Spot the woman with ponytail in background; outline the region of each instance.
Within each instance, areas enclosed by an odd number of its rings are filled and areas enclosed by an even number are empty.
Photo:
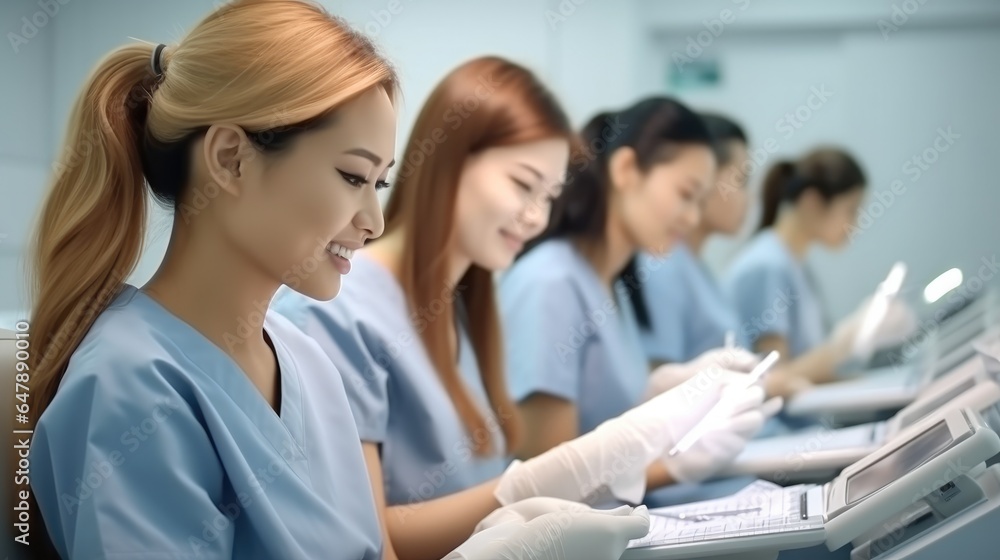
[[[698,223],[702,198],[708,194],[716,169],[711,139],[701,119],[681,104],[669,98],[649,98],[619,112],[600,114],[592,119],[581,134],[585,149],[572,157],[566,190],[554,205],[548,229],[535,246],[522,255],[501,280],[500,297],[506,331],[508,368],[512,391],[526,422],[532,426],[519,456],[532,457],[588,432],[656,395],[684,394],[702,371],[726,378],[725,369],[746,372],[758,362],[754,356],[738,350],[709,352],[688,363],[665,365],[650,374],[628,296],[629,287],[646,280],[643,271],[631,264],[640,250],[662,255]],[[731,461],[781,403],[776,400],[762,407],[764,393],[754,386],[729,408],[729,416],[684,453],[674,456],[663,455],[646,470],[648,487],[705,480]],[[681,400],[662,429],[675,441],[706,413],[702,402]],[[664,394],[665,382],[677,388]]]
[[[288,0],[247,0],[227,4],[203,20],[175,47],[131,45],[114,50],[93,72],[73,107],[65,151],[82,155],[60,171],[45,201],[34,242],[30,416],[34,433],[30,448],[32,500],[37,499],[30,540],[38,558],[174,558],[375,559],[387,557],[356,427],[340,376],[316,343],[266,307],[282,282],[317,300],[334,298],[349,267],[344,253],[383,233],[383,219],[375,190],[383,185],[394,155],[396,75],[366,39],[314,5]],[[499,557],[498,543],[550,559],[554,551],[592,545],[600,558],[617,558],[629,540],[646,534],[648,517],[590,512],[574,504],[546,503],[532,511],[511,511],[449,557],[482,560]],[[125,283],[141,255],[149,195],[176,210],[167,254],[153,278],[140,289]],[[560,507],[575,512],[554,520]]]
[[[828,335],[817,287],[805,261],[809,249],[817,244],[836,249],[847,243],[849,228],[854,224],[864,195],[866,180],[860,165],[846,152],[833,148],[819,148],[797,161],[779,162],[770,169],[764,181],[762,218],[757,234],[732,263],[727,273],[726,286],[734,301],[739,314],[740,329],[738,335],[742,343],[758,352],[780,351],[783,359],[776,373],[811,383],[822,383],[834,380],[839,367],[850,359],[853,342],[867,308],[866,303],[845,319]],[[913,322],[912,313],[896,299],[874,336],[877,346],[888,346],[905,339]]]

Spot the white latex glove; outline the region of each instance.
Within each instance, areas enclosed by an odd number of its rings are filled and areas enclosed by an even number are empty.
[[[593,431],[556,447],[526,462],[514,461],[502,475],[494,494],[500,503],[506,505],[534,496],[548,496],[584,502],[602,495],[606,491],[619,500],[638,504],[645,493],[647,468],[679,440],[722,398],[732,399],[733,405],[726,409],[738,416],[748,413],[750,407],[760,407],[765,396],[761,387],[746,388],[746,375],[718,370],[707,370],[688,381],[600,425]],[[751,422],[741,419],[738,428],[749,431]],[[709,437],[709,445],[718,446],[719,438]],[[683,476],[688,473],[678,467]]]
[[[713,412],[717,418],[696,442],[688,449],[672,457],[664,453],[661,460],[676,482],[688,483],[701,482],[711,477],[729,464],[744,450],[746,443],[760,431],[767,419],[778,413],[783,405],[782,397],[775,397],[764,403],[765,390],[758,385],[742,391],[737,387],[727,387],[717,410]]]
[[[582,504],[549,498],[532,498],[496,510],[479,524],[474,535],[445,558],[445,560],[555,560],[577,559],[618,560],[631,540],[645,536],[649,529],[649,515],[644,505],[634,508],[627,506],[605,511],[592,509]]]
[[[740,348],[717,348],[705,352],[689,362],[664,364],[656,368],[650,375],[642,403],[663,392],[674,388],[690,379],[703,370],[714,368],[743,373],[749,372],[763,359],[748,351]]]
[[[852,359],[862,362],[867,362],[875,350],[902,343],[918,329],[918,319],[912,309],[903,301],[898,298],[892,298],[883,319],[874,330],[871,340],[866,343],[858,339],[859,332],[872,301],[872,297],[868,297],[855,311],[838,323],[831,338],[831,343],[841,361]]]

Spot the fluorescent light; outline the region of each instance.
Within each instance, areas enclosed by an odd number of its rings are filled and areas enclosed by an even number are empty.
[[[937,301],[942,297],[962,284],[963,280],[963,275],[961,270],[957,268],[953,268],[938,276],[925,287],[924,292],[924,298],[927,303],[933,303]]]

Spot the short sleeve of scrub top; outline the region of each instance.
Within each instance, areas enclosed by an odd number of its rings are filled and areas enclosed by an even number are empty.
[[[727,280],[727,286],[738,311],[740,323],[739,336],[742,344],[751,349],[764,335],[780,335],[787,339],[792,357],[798,356],[821,344],[825,337],[821,305],[809,284],[801,264],[792,257],[788,250],[772,231],[768,230],[757,235],[732,264]]]
[[[737,312],[730,298],[721,288],[712,272],[684,243],[678,245],[667,257],[659,259],[643,254],[639,261],[639,277],[648,276],[642,287],[643,298],[650,317],[650,328],[642,330],[646,351],[651,361],[686,362],[696,358],[705,352],[724,345],[727,333],[737,334],[738,326]]]
[[[619,415],[637,404],[646,386],[649,370],[630,302],[622,296],[620,281],[613,292],[604,287],[591,266],[567,239],[553,239],[541,243],[519,259],[500,280],[500,299],[506,346],[508,380],[514,398],[520,402],[534,393],[543,393],[574,402],[579,416],[579,434],[589,432],[602,422]]]

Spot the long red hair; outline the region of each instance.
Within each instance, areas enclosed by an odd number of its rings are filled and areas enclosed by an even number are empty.
[[[419,114],[406,147],[393,192],[385,210],[386,234],[402,229],[405,238],[399,278],[415,318],[423,308],[436,311],[431,320],[415,319],[420,337],[459,416],[472,437],[475,453],[482,455],[492,451],[493,444],[484,414],[480,411],[461,378],[450,341],[450,330],[455,324],[455,299],[461,299],[469,318],[470,337],[488,399],[510,449],[515,449],[520,441],[521,423],[506,384],[499,313],[491,271],[473,264],[459,282],[454,295],[443,305],[436,303],[448,281],[449,254],[455,243],[454,215],[460,178],[466,158],[486,149],[561,137],[573,142],[573,130],[555,98],[528,69],[496,57],[483,57],[468,62],[455,69],[435,88]]]

